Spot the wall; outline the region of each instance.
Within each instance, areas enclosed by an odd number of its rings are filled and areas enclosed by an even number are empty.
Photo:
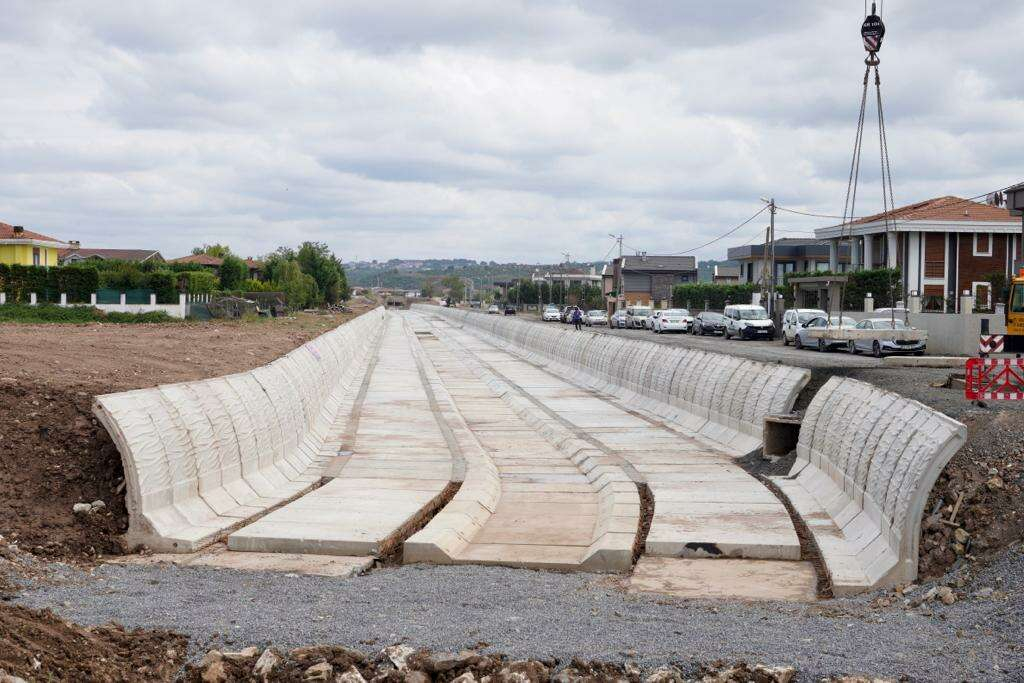
[[[913,314],[909,315],[911,326],[928,331],[928,353],[932,355],[977,355],[980,332],[981,319],[989,319],[990,334],[1006,334],[1005,318],[994,314],[957,314],[925,313]]]
[[[4,244],[0,246],[0,263],[25,265],[28,266],[34,265],[32,256],[34,247],[32,245],[10,244]],[[58,266],[58,249],[50,247],[38,247],[40,251],[40,265],[45,266]]]

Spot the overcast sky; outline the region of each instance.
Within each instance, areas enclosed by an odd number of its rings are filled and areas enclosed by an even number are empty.
[[[225,242],[245,257],[304,240],[326,241],[343,260],[434,257],[540,262],[602,258],[613,244],[607,233],[622,231],[628,246],[658,254],[692,249],[733,227],[759,209],[761,196],[774,196],[781,205],[828,214],[841,214],[864,66],[859,33],[863,0],[766,2],[762,0],[587,2],[474,0],[111,1],[0,0],[0,220],[89,246],[155,248],[170,259],[203,242]],[[886,37],[881,66],[896,199],[899,205],[946,194],[971,196],[1024,179],[1024,10],[1020,2],[891,0],[885,6]],[[861,209],[879,209],[877,128],[866,135]],[[727,239],[697,252],[701,258],[724,258],[727,247],[754,240],[765,224],[761,217]],[[830,221],[780,214],[779,236],[794,236]]]

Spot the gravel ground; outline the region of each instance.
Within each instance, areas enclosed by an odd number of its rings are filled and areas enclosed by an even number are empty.
[[[623,593],[611,577],[472,566],[451,567],[405,566],[382,569],[346,580],[189,567],[103,565],[89,574],[65,568],[63,579],[26,588],[16,601],[32,607],[52,607],[63,616],[87,625],[116,620],[128,627],[169,628],[189,635],[192,658],[210,648],[273,644],[285,648],[315,643],[343,644],[371,652],[398,641],[445,652],[485,644],[486,649],[524,658],[555,657],[564,662],[574,655],[619,663],[635,653],[635,662],[646,670],[671,661],[687,666],[720,658],[797,666],[801,680],[817,680],[826,675],[857,673],[925,680],[1024,680],[1024,616],[1024,556],[1018,548],[984,569],[962,589],[963,594],[980,593],[948,607],[934,601],[917,608],[877,607],[878,594],[853,600],[834,600],[811,605],[689,601]]]

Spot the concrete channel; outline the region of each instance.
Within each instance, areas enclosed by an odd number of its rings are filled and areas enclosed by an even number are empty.
[[[224,379],[234,394],[207,392],[204,412],[191,408],[209,381],[99,397],[95,408],[121,451],[129,483],[130,539],[167,552],[189,553],[226,538],[229,551],[380,558],[400,549],[403,562],[482,564],[576,571],[631,572],[638,548],[645,555],[635,569],[638,587],[684,585],[701,594],[814,599],[815,574],[796,528],[810,529],[820,550],[819,577],[848,593],[914,577],[919,509],[940,469],[963,441],[962,426],[896,394],[865,390],[853,379],[819,389],[800,434],[798,467],[768,487],[734,462],[761,446],[765,417],[791,411],[810,374],[803,369],[556,328],[452,309],[417,307],[411,311],[373,311],[277,361],[277,372],[261,369]],[[258,487],[248,507],[218,514],[212,502]],[[913,424],[876,433],[872,426],[890,407]],[[899,477],[899,491],[878,484],[887,472]],[[853,445],[871,450],[869,459],[851,457]],[[643,510],[640,491],[653,497],[653,509]]]

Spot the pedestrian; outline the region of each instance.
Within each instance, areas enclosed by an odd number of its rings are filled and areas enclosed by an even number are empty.
[[[582,314],[579,308],[574,308],[572,315],[572,320],[577,331],[581,331]]]

